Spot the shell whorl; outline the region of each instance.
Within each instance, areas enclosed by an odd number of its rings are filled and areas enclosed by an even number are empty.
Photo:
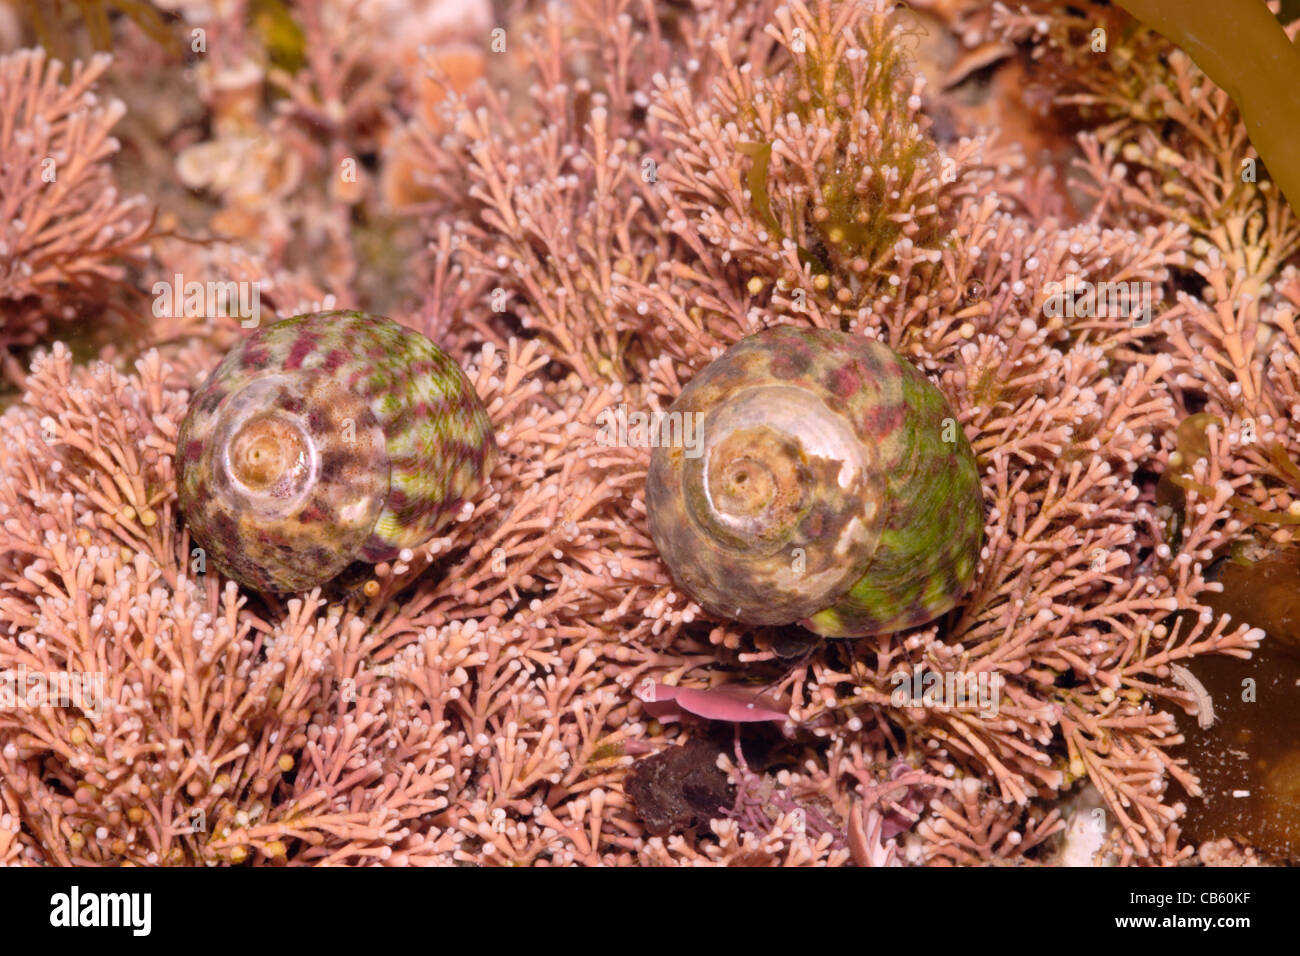
[[[702,415],[702,453],[693,459],[681,445],[655,448],[646,482],[651,535],[678,584],[710,613],[752,624],[799,623],[826,636],[853,636],[899,630],[927,622],[950,609],[972,582],[982,536],[982,501],[973,453],[940,392],[887,347],[867,339],[828,330],[777,327],[744,339],[694,377],[669,411]]]
[[[341,311],[306,314],[276,322],[254,333],[228,354],[194,395],[177,439],[180,504],[196,542],[220,570],[258,589],[283,593],[302,590],[331,579],[353,561],[379,562],[428,540],[481,485],[495,460],[495,444],[487,412],[459,366],[428,339],[381,316]]]

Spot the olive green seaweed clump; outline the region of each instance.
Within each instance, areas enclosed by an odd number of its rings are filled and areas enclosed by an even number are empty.
[[[946,224],[942,216],[902,216],[900,184],[919,199],[934,201],[934,187],[942,178],[942,160],[909,101],[913,82],[905,47],[889,34],[899,28],[895,20],[885,17],[859,20],[858,46],[843,47],[829,36],[792,30],[787,49],[791,56],[792,82],[780,86],[783,114],[805,124],[827,124],[834,143],[814,165],[815,180],[795,180],[806,189],[808,201],[774,211],[768,181],[773,142],[765,140],[740,143],[740,151],[753,159],[747,180],[755,210],[779,237],[796,236],[802,260],[818,275],[846,275],[880,268],[889,261],[894,243],[906,236],[922,246],[940,239]],[[742,115],[753,123],[759,118],[754,103],[743,106]]]
[[[767,34],[776,40],[765,70],[745,70],[742,83],[712,89],[710,102],[700,104],[679,76],[663,81],[668,95],[650,108],[651,120],[677,148],[665,176],[682,206],[746,273],[752,294],[771,289],[775,307],[790,312],[822,311],[840,315],[839,325],[847,330],[852,319],[892,301],[933,292],[940,283],[939,253],[951,243],[959,200],[978,187],[976,147],[967,141],[948,152],[935,141],[923,108],[926,85],[910,55],[912,22],[884,11],[866,12],[854,4],[828,5],[776,10]],[[689,146],[718,136],[731,152],[727,169]]]

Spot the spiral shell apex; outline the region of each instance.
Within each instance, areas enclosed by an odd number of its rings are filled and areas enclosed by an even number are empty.
[[[357,312],[335,311],[301,315],[265,326],[232,350],[193,396],[177,440],[179,500],[193,539],[216,569],[259,590],[282,593],[305,590],[328,581],[354,561],[383,562],[430,539],[481,486],[495,461],[495,440],[485,408],[461,368],[427,338],[384,317]]]
[[[896,631],[924,624],[953,608],[972,584],[982,542],[983,503],[973,451],[941,393],[922,374],[882,344],[843,332],[782,326],[743,339],[694,377],[669,412],[696,415],[703,439],[695,454],[682,444],[654,448],[646,490],[651,536],[678,584],[709,613],[751,624],[774,625],[798,622],[823,636],[850,637]]]

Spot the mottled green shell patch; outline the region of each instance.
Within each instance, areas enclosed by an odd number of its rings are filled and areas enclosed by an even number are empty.
[[[878,552],[848,594],[808,622],[810,629],[834,637],[891,632],[924,624],[952,609],[972,585],[982,541],[983,504],[973,452],[960,428],[944,426],[953,416],[941,394],[917,372],[907,375],[906,394],[911,413],[905,425],[895,431],[897,441],[885,460],[892,461],[887,523]],[[945,443],[945,430],[955,439]]]

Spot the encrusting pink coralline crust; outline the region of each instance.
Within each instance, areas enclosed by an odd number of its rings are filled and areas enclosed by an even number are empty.
[[[171,276],[262,281],[264,320],[314,307],[370,307],[363,274],[402,240],[374,249],[351,221],[391,222],[395,236],[414,237],[412,303],[385,310],[442,343],[464,362],[497,427],[502,456],[489,488],[440,539],[372,572],[377,587],[265,599],[196,567],[175,503],[174,442],[189,392],[240,332],[236,318],[156,317],[138,357],[80,364],[57,342],[33,357],[22,395],[0,418],[0,670],[104,673],[102,712],[52,706],[0,709],[0,861],[12,863],[859,865],[1052,862],[1067,821],[1061,801],[1088,780],[1107,806],[1106,857],[1125,864],[1189,860],[1176,793],[1195,792],[1173,714],[1195,707],[1169,668],[1201,653],[1247,655],[1262,633],[1201,605],[1209,559],[1242,535],[1290,541],[1300,443],[1285,423],[1299,413],[1297,223],[1279,195],[1236,178],[1248,149],[1232,104],[1183,57],[1140,30],[1129,63],[1176,130],[1157,133],[1106,55],[1087,53],[1087,27],[1121,16],[971,2],[902,15],[870,0],[671,4],[594,0],[512,10],[500,53],[476,32],[483,83],[452,79],[436,48],[383,52],[401,40],[333,0],[308,22],[310,59],[295,77],[273,67],[236,15],[199,79],[213,137],[180,153],[178,176],[207,189],[217,227],[205,243],[156,239],[142,287]],[[877,337],[917,363],[948,396],[978,456],[987,508],[986,541],[975,588],[954,614],[918,631],[853,641],[802,642],[788,631],[709,620],[675,589],[648,536],[643,495],[650,449],[600,443],[602,411],[666,409],[691,375],[741,337],[776,323],[815,324]],[[728,742],[718,748],[737,800],[695,831],[649,836],[623,786],[635,760],[709,731],[704,723],[651,720],[634,690],[646,679],[696,688],[750,682],[790,708],[773,764],[758,768]],[[1079,124],[1068,182],[981,127],[908,51],[923,30],[951,29],[969,50],[1054,64],[1052,97]],[[896,673],[997,673],[1005,682],[996,717],[969,708],[893,706]],[[1180,541],[1153,499],[1181,420],[1201,409],[1222,417],[1190,479]],[[1049,288],[1082,280],[1151,283],[1153,321],[1048,314]],[[277,191],[256,195],[205,163],[235,141]],[[378,151],[377,165],[355,182],[332,174],[343,161]],[[332,70],[368,62],[362,83],[328,83]],[[260,118],[269,84],[286,92],[269,127]],[[179,5],[186,26],[204,24],[206,5]],[[418,83],[401,65],[407,54],[429,71]],[[123,22],[123,44],[147,43]]]

